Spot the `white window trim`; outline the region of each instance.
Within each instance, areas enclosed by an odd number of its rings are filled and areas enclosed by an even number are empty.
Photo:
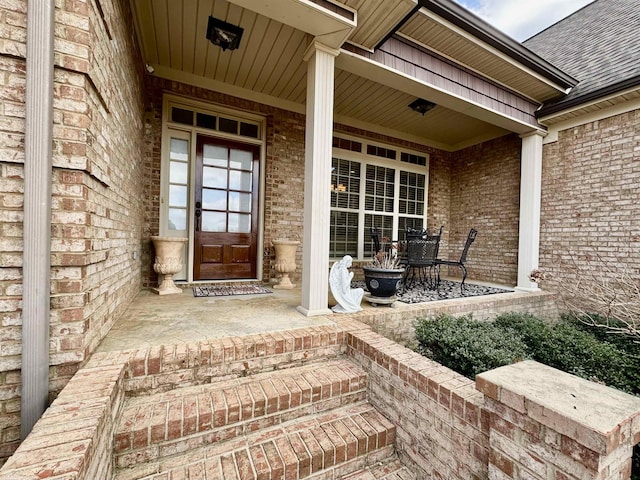
[[[349,161],[359,162],[361,170],[360,175],[360,184],[358,218],[358,243],[357,260],[364,260],[366,256],[365,247],[367,233],[364,228],[365,214],[393,216],[392,231],[397,232],[399,221],[399,191],[395,191],[393,213],[390,215],[383,212],[365,211],[366,165],[374,165],[395,169],[394,185],[400,185],[400,171],[425,175],[425,191],[423,224],[426,228],[428,213],[429,167],[430,157],[428,153],[416,151],[356,136],[334,133],[333,137],[362,143],[362,148],[360,152],[333,147],[331,156]],[[396,158],[391,160],[366,153],[368,144],[396,151]],[[402,153],[426,157],[425,166],[408,163],[401,160]],[[342,211],[353,212],[353,210],[335,207],[331,207],[331,211]]]

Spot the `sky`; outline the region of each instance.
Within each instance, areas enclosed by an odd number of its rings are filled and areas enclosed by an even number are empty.
[[[593,1],[594,0],[454,0],[490,24],[518,41],[523,41]]]

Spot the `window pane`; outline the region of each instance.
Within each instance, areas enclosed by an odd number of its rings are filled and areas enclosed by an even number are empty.
[[[373,165],[367,165],[366,181],[365,190],[366,194],[365,199],[365,209],[370,210],[393,213],[393,201],[395,193],[395,187],[394,183],[395,173],[394,169]]]
[[[223,132],[237,134],[238,132],[238,121],[220,117],[219,120],[219,130]]]
[[[192,111],[175,107],[172,107],[172,121],[178,123],[189,125],[193,125],[193,113]]]
[[[358,224],[358,214],[354,213],[339,211],[331,211],[330,247],[330,256],[333,258],[341,258],[345,255],[350,255],[355,258],[357,254]]]
[[[198,127],[200,127],[215,130],[216,128],[216,116],[206,114],[202,113],[196,113],[196,123]]]
[[[203,187],[220,188],[227,189],[227,171],[226,169],[207,167],[203,167],[203,178],[202,183]]]
[[[170,185],[169,190],[169,205],[179,207],[186,207],[187,203],[187,187],[179,185]]]
[[[249,172],[229,171],[229,189],[251,191],[252,189],[252,174]]]
[[[232,149],[230,153],[230,168],[246,170],[252,170],[253,152],[234,149]]]
[[[227,210],[227,190],[222,190],[202,189],[202,208],[209,210]]]
[[[203,211],[201,218],[201,230],[208,232],[226,232],[226,213],[221,212],[217,212]]]
[[[240,233],[249,233],[251,230],[251,214],[245,214],[229,213],[229,232]]]
[[[171,138],[170,145],[170,159],[175,160],[186,162],[188,161],[188,141],[183,139]]]
[[[358,209],[359,205],[360,173],[360,163],[341,159],[333,158],[332,163],[331,188],[331,207]]]
[[[240,124],[240,135],[253,138],[258,138],[258,127],[259,126],[242,122]]]
[[[251,199],[252,195],[249,193],[233,192],[229,192],[229,210],[241,212],[251,212]]]
[[[188,174],[187,163],[172,161],[170,163],[170,175],[169,182],[174,183],[187,184]]]
[[[203,162],[205,165],[225,167],[225,169],[228,165],[228,149],[224,147],[215,146],[211,145],[204,145],[203,152]]]
[[[400,205],[400,213],[420,216],[424,216],[425,180],[425,175],[422,174],[400,171],[400,187],[399,191]]]
[[[186,209],[169,208],[168,217],[168,230],[186,230]]]

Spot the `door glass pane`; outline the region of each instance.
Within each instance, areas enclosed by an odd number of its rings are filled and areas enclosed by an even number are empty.
[[[227,167],[228,163],[228,150],[226,147],[222,147],[211,145],[204,145],[203,150],[203,163],[206,165],[216,166]]]
[[[186,207],[187,203],[187,187],[179,185],[170,185],[169,194],[169,205],[172,206],[182,207]]]
[[[249,233],[251,230],[251,214],[243,214],[229,213],[229,232],[240,233]]]
[[[173,160],[177,160],[185,162],[188,161],[188,140],[172,138],[170,144],[170,158]]]
[[[229,192],[229,210],[232,210],[240,212],[251,212],[251,194],[247,193],[235,192]]]
[[[202,183],[203,187],[218,188],[227,189],[227,170],[221,168],[203,167],[203,178]]]
[[[202,208],[210,210],[227,210],[227,192],[224,190],[220,190],[202,189]]]
[[[203,211],[201,218],[201,230],[208,232],[226,232],[226,213],[221,212],[217,212]]]
[[[170,183],[176,183],[187,184],[188,170],[187,163],[172,161],[170,163]]]
[[[253,152],[241,150],[232,149],[230,153],[230,168],[240,169],[245,170],[252,170]]]
[[[233,171],[229,171],[229,188],[232,189],[237,190],[252,191],[252,174],[249,172]]]
[[[186,217],[186,210],[177,208],[169,208],[168,215],[168,226],[169,230],[186,230],[187,226]]]

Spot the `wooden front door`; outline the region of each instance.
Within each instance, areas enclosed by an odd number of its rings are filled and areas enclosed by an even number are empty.
[[[259,147],[252,145],[198,135],[196,157],[195,226],[194,280],[243,279],[256,278],[257,261],[258,217]]]

